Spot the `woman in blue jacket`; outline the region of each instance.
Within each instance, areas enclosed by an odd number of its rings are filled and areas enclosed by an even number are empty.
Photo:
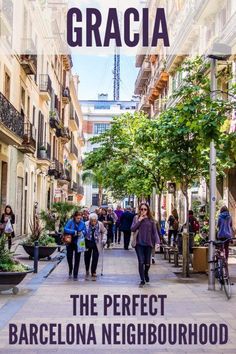
[[[218,239],[222,241],[225,240],[225,241],[228,240],[228,242],[225,242],[224,246],[225,250],[226,259],[228,259],[229,251],[229,244],[232,237],[233,239],[233,233],[232,218],[227,207],[225,206],[223,206],[220,211],[220,212],[217,225],[218,229]]]
[[[69,220],[66,224],[64,229],[64,233],[67,234],[72,235],[72,240],[71,244],[67,245],[67,258],[69,269],[69,278],[73,277],[72,276],[72,271],[74,280],[78,280],[78,273],[81,253],[77,251],[77,245],[78,237],[86,234],[86,229],[85,224],[83,220],[83,215],[81,212],[77,211],[73,214],[73,218]],[[74,267],[73,264],[73,254],[74,256]]]

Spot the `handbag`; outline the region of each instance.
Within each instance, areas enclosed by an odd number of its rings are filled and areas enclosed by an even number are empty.
[[[72,235],[68,234],[63,234],[62,237],[62,243],[66,245],[68,245],[72,243]]]
[[[132,239],[131,244],[132,248],[135,248],[137,243],[138,230],[136,230],[136,231],[132,233]]]
[[[10,219],[8,219],[8,220],[5,227],[4,232],[4,233],[8,234],[12,234],[13,230],[13,229]]]
[[[77,246],[77,251],[78,253],[83,252],[86,250],[85,242],[85,238],[83,234],[82,235],[78,237]]]

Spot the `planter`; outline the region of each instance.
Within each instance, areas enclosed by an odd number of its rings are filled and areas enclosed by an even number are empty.
[[[12,289],[13,294],[17,294],[19,290],[18,291],[17,285],[24,279],[27,274],[33,272],[31,271],[27,271],[23,272],[0,272],[0,291],[4,291]]]
[[[41,159],[47,159],[47,151],[45,150],[39,150],[39,155]]]
[[[50,256],[54,253],[57,248],[57,246],[39,246],[39,259],[43,259],[44,258],[50,259]],[[22,245],[25,251],[30,257],[32,259],[34,256],[34,246],[30,245]]]
[[[206,273],[208,270],[208,248],[206,247],[193,247],[193,271],[195,272],[202,273]]]

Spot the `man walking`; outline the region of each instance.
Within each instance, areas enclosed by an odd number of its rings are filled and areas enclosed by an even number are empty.
[[[117,220],[115,224],[115,243],[116,243],[120,244],[121,238],[121,232],[120,227],[121,217],[123,214],[123,212],[120,205],[117,205],[117,207],[115,211],[114,211],[117,217]]]
[[[134,215],[131,211],[131,207],[129,206],[127,206],[125,212],[121,215],[120,224],[120,230],[123,231],[124,235],[124,249],[127,250],[129,249],[130,240],[131,236],[131,226],[133,221]]]

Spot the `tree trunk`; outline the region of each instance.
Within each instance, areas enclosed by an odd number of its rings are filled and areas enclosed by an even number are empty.
[[[103,204],[102,203],[103,189],[101,185],[99,185],[98,192],[98,205],[99,207]]]
[[[182,245],[183,263],[183,276],[185,277],[189,277],[189,265],[190,261],[189,246],[189,219],[188,215],[189,207],[188,188],[184,188],[183,194],[184,194],[186,202],[186,214],[185,216],[187,233],[183,232],[182,237]]]
[[[157,197],[157,204],[158,220],[159,226],[161,226],[161,200],[162,194],[159,193]]]

